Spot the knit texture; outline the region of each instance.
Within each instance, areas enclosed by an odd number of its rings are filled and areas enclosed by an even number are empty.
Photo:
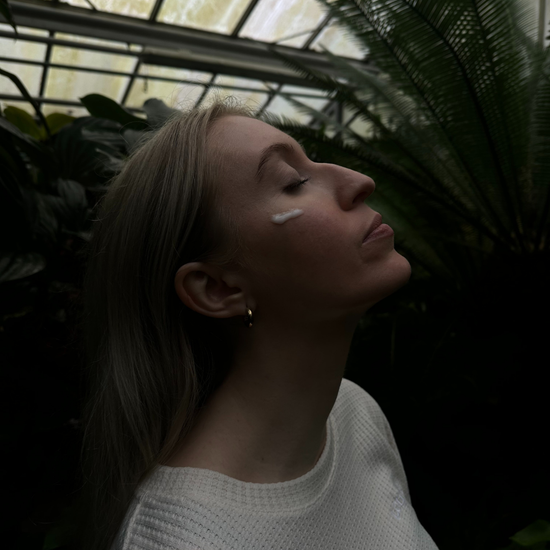
[[[214,471],[196,468],[159,466],[139,487],[129,508],[112,550],[398,550],[437,550],[435,543],[420,523],[412,506],[405,471],[389,424],[377,401],[351,380],[343,379],[335,403],[327,421],[327,440],[322,454],[314,468],[304,475],[291,481],[265,484],[244,482]]]

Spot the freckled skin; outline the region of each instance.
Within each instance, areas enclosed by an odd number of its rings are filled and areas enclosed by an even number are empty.
[[[381,238],[362,246],[362,240],[377,213],[367,204],[376,184],[368,176],[334,164],[316,163],[308,159],[294,139],[273,127],[255,119],[230,115],[215,122],[209,146],[223,155],[220,181],[216,182],[222,201],[234,218],[252,255],[252,267],[240,272],[223,270],[213,265],[195,262],[182,266],[175,277],[175,289],[181,300],[199,313],[220,319],[227,329],[235,346],[234,359],[229,375],[217,392],[210,397],[196,427],[173,460],[173,465],[199,465],[245,481],[262,482],[284,481],[305,474],[315,463],[324,445],[326,421],[338,393],[353,335],[358,322],[369,308],[407,283],[411,274],[410,263],[393,248],[394,237]],[[261,184],[254,179],[262,149],[281,140],[295,146],[296,156],[280,152],[269,161]],[[300,208],[303,213],[282,223],[273,223],[273,216]],[[242,321],[248,306],[254,313],[254,326],[247,330]],[[310,180],[293,192],[285,192],[283,188],[306,178]],[[366,363],[365,368],[377,368]]]

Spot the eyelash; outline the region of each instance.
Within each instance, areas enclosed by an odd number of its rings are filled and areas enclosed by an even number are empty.
[[[296,183],[292,184],[284,188],[286,189],[283,190],[291,192],[295,190],[300,187],[308,181],[309,181],[310,178],[306,178]]]

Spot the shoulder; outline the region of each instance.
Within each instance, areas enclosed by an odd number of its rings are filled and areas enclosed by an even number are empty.
[[[349,379],[343,378],[335,406],[335,413],[339,418],[340,422],[348,426],[355,428],[355,431],[363,433],[374,432],[385,440],[397,451],[397,448],[393,434],[387,418],[381,407],[373,396],[357,384]]]
[[[373,415],[376,417],[383,413],[381,407],[371,394],[354,382],[343,377],[337,399],[337,403],[342,407],[342,406],[355,409],[360,409]]]

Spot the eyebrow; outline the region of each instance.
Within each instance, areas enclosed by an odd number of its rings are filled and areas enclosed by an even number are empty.
[[[256,174],[256,178],[258,182],[260,182],[265,172],[265,166],[272,156],[276,154],[285,152],[291,154],[295,154],[296,150],[294,146],[288,143],[284,142],[279,142],[271,144],[262,151]],[[306,152],[303,146],[299,144],[305,155]]]

